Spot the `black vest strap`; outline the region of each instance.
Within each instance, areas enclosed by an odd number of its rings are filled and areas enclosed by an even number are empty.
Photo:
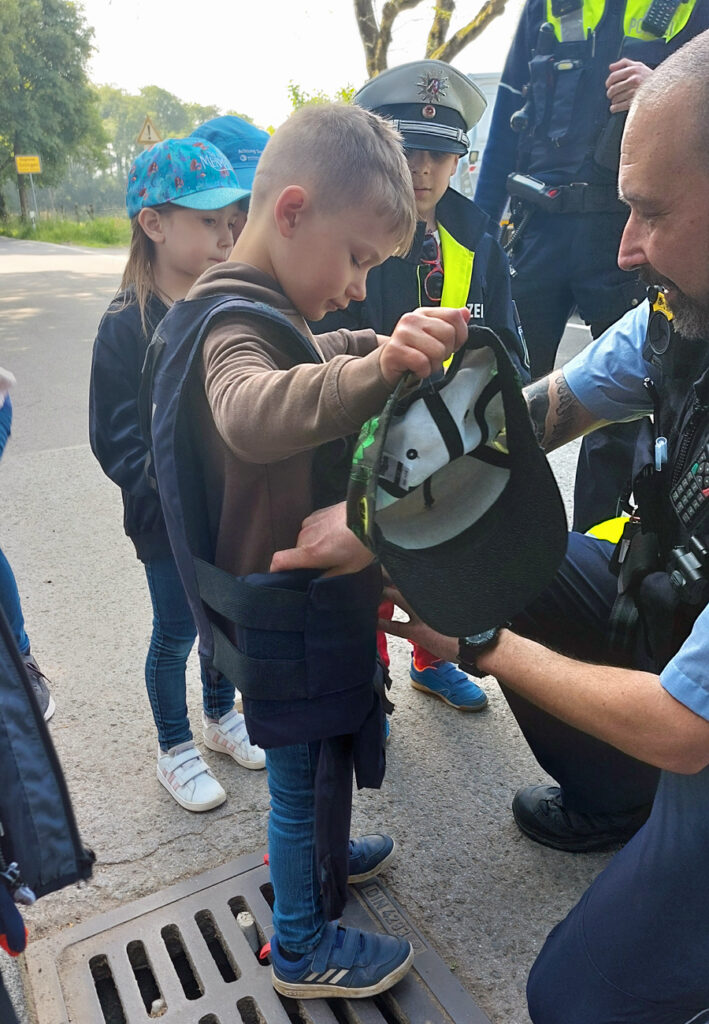
[[[196,557],[193,560],[201,599],[217,614],[246,628],[290,632],[303,632],[305,627],[306,593],[297,591],[254,586],[245,580]]]
[[[256,700],[291,701],[309,698],[305,660],[279,660],[250,658],[239,650],[218,627],[212,624],[214,643],[213,666],[227,678],[235,681],[238,688],[245,698]]]

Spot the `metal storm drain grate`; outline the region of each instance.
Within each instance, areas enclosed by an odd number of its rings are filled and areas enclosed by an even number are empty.
[[[38,1024],[148,1024],[152,1019],[164,1024],[490,1024],[486,1017],[376,879],[352,888],[343,921],[361,928],[378,929],[409,938],[415,950],[413,969],[392,990],[372,999],[296,1001],[279,996],[271,986],[269,965],[259,962],[257,951],[272,935],[272,891],[267,867],[259,855],[249,855],[29,946],[26,957]]]

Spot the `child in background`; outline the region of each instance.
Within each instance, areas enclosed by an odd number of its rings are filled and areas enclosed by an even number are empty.
[[[233,230],[235,243],[244,226],[248,210],[249,198],[258,161],[270,137],[267,132],[244,120],[233,115],[224,115],[205,122],[192,132],[192,137],[208,141],[219,149],[228,159],[232,167],[238,186],[248,193],[238,202],[237,216]]]
[[[192,811],[205,811],[223,803],[227,795],[196,747],[187,714],[185,668],[197,633],[171,550],[158,495],[145,472],[148,449],[139,426],[138,397],[145,352],[155,328],[173,302],[184,297],[198,276],[206,269],[226,261],[233,246],[232,230],[239,217],[237,205],[249,193],[238,185],[227,158],[211,143],[195,139],[168,139],[141,153],[130,170],[126,203],[133,224],[130,250],[119,293],[102,318],[94,345],[90,399],[90,436],[92,449],[105,473],[121,487],[124,507],[124,528],[145,568],[153,610],[153,629],[145,667],[147,691],[158,734],[157,778],[181,806]],[[204,743],[208,748],[228,755],[245,768],[264,768],[264,752],[250,743],[242,714],[235,709],[235,687],[229,680],[202,669]]]
[[[25,623],[16,580],[12,569],[1,548],[0,551],[0,604],[7,619],[29,677],[32,688],[45,721],[49,720],[54,713],[56,706],[48,685],[49,681],[39,667],[30,650],[30,641],[25,629]],[[11,372],[0,367],[0,459],[11,435],[12,415],[12,405],[8,391],[16,383],[14,376]]]
[[[247,223],[228,262],[205,272],[187,298],[229,295],[253,299],[279,310],[322,354],[324,362],[294,363],[281,326],[233,311],[207,333],[202,352],[204,382],[189,416],[205,477],[205,496],[216,524],[215,560],[218,567],[238,576],[268,572],[274,551],[294,545],[303,519],[314,509],[316,449],[330,440],[348,436],[381,409],[405,370],[427,378],[467,337],[467,310],[434,309],[409,313],[386,339],[372,332],[339,331],[313,339],[306,324],[365,296],[366,273],[395,251],[409,249],[415,222],[414,197],[398,134],[384,120],[356,107],[322,105],[302,108],[277,130],[265,149],[255,177]],[[266,757],[271,804],[269,827],[270,872],[275,896],[271,950],[273,983],[280,993],[296,998],[373,995],[390,987],[407,971],[414,955],[409,943],[395,936],[361,932],[327,920],[317,867],[315,778],[325,741],[299,742],[298,719],[293,717],[292,745],[268,747]],[[385,835],[335,843],[329,826],[331,859],[349,858],[349,874],[363,879],[377,873],[391,854],[393,841]],[[376,594],[372,606],[371,646],[375,644]],[[276,592],[265,586],[258,605],[262,606]],[[339,639],[330,631],[327,646],[336,649]],[[275,659],[286,656],[276,649],[269,656]],[[317,690],[321,679],[307,680]],[[347,584],[347,576],[332,582]]]
[[[503,251],[491,233],[489,219],[474,203],[448,186],[460,156],[468,152],[468,133],[486,109],[484,99],[470,79],[449,65],[437,60],[422,60],[386,70],[366,84],[355,95],[353,102],[392,121],[402,133],[406,156],[413,181],[419,225],[411,251],[391,258],[374,270],[369,280],[367,298],[326,317],[322,329],[369,327],[386,336],[404,313],[417,307],[469,307],[471,320],[492,328],[500,335],[523,379],[528,380],[527,356],[511,299],[509,268]],[[421,646],[414,643],[410,668],[411,683],[416,689],[435,696],[456,709],[467,712],[481,711],[488,703],[485,691],[456,665],[438,660]],[[379,651],[385,662],[389,662],[385,634],[378,634]],[[382,618],[390,618],[394,607],[389,604],[382,607]]]

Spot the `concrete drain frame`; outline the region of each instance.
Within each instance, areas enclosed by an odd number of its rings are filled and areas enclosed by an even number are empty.
[[[487,1018],[416,929],[377,878],[353,887],[342,921],[364,929],[380,930],[408,938],[416,953],[411,971],[390,991],[372,999],[295,1001],[278,996],[270,982],[270,966],[260,962],[254,949],[272,936],[272,892],[268,869],[260,854],[243,856],[227,864],[29,945],[26,960],[37,1024],[144,1024],[157,1019],[163,1024],[491,1024]],[[252,928],[242,929],[248,912],[253,920]]]

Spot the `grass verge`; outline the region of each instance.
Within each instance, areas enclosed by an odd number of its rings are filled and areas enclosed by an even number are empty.
[[[130,223],[125,217],[98,217],[92,220],[80,221],[65,219],[40,219],[35,229],[30,222],[24,222],[14,216],[4,222],[0,222],[0,234],[15,238],[92,247],[129,246],[131,232]]]

